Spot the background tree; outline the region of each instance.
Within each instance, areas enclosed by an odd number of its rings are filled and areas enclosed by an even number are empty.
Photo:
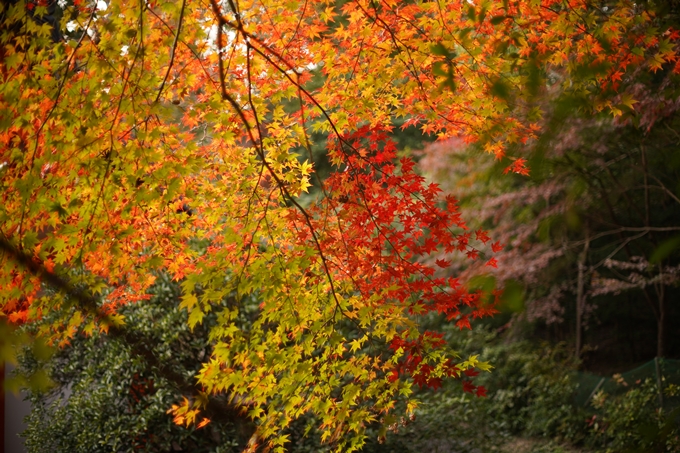
[[[547,133],[526,153],[532,173],[529,177],[497,178],[503,167],[490,161],[480,166],[472,151],[459,141],[434,146],[427,150],[420,165],[448,190],[463,197],[470,218],[474,218],[507,248],[498,254],[498,268],[491,271],[500,286],[507,285],[526,301],[526,316],[529,321],[540,321],[552,339],[568,339],[573,342],[577,358],[585,344],[584,331],[586,323],[598,326],[588,334],[590,345],[599,349],[589,355],[594,364],[606,362],[605,357],[617,357],[634,363],[654,357],[672,357],[678,354],[676,338],[668,336],[669,321],[678,317],[677,305],[670,303],[678,287],[678,236],[680,232],[678,197],[678,161],[675,150],[678,123],[677,102],[670,93],[675,93],[677,80],[669,74],[654,77],[638,72],[627,78],[619,99],[635,96],[643,101],[616,118],[572,110],[573,97],[561,95],[553,102],[550,116],[545,117]],[[467,277],[489,275],[489,269],[473,266],[466,271]],[[650,331],[655,331],[653,342],[642,340],[649,337]]]

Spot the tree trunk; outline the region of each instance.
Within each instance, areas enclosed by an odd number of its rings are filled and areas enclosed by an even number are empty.
[[[585,307],[585,293],[584,289],[585,285],[585,270],[590,240],[587,228],[583,252],[579,255],[578,266],[577,293],[576,302],[576,335],[575,356],[576,360],[580,359],[580,353],[582,348],[583,326],[583,315]]]
[[[666,307],[666,301],[665,288],[663,284],[659,284],[660,288],[658,293],[659,307],[657,319],[657,357],[661,358],[665,357],[666,352],[666,344],[665,340],[666,334]]]

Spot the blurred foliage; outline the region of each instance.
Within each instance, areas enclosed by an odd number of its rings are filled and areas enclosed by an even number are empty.
[[[162,365],[162,369],[150,365],[142,356],[133,353],[131,345],[116,337],[97,334],[76,337],[70,345],[52,355],[45,355],[35,347],[23,350],[17,376],[50,376],[51,388],[28,386],[32,410],[26,421],[29,426],[23,434],[27,450],[32,453],[45,452],[82,453],[132,451],[141,452],[179,451],[225,453],[242,451],[250,432],[249,423],[223,400],[221,407],[213,407],[214,421],[201,429],[178,427],[166,411],[171,405],[195,390],[195,376],[203,359],[209,357],[208,329],[215,320],[215,315],[208,315],[205,322],[191,331],[187,326],[186,311],[178,309],[179,286],[162,275],[153,288],[151,299],[147,303],[126,306],[121,311],[125,316],[127,327],[137,342],[146,346]],[[169,380],[168,370],[174,370]]]
[[[592,404],[597,411],[588,422],[589,428],[588,442],[592,447],[607,453],[622,452],[680,452],[680,406],[667,412],[659,409],[659,389],[657,384],[652,378],[634,385],[622,395],[614,397],[602,391],[598,392],[593,398]],[[663,385],[666,396],[678,396],[680,392],[676,385]]]
[[[516,436],[534,436],[557,441],[555,448],[563,440],[578,441],[586,436],[585,412],[570,405],[575,385],[568,378],[573,365],[565,347],[550,348],[547,344],[537,348],[526,342],[507,343],[492,329],[482,327],[471,331],[448,330],[447,339],[463,353],[481,352],[481,358],[494,364],[493,372],[480,375],[475,382],[487,386],[488,398],[477,398],[467,394],[460,395],[459,382],[449,382],[438,392],[421,392],[422,404],[415,419],[395,428],[387,437],[384,444],[369,443],[364,452],[458,452],[465,453],[499,451]]]
[[[439,391],[421,392],[422,404],[415,419],[396,426],[383,443],[369,442],[364,451],[372,453],[450,452],[471,453],[502,451],[514,451],[514,439],[525,437],[535,439],[530,448],[531,453],[560,453],[569,451],[610,452],[680,452],[680,409],[661,411],[658,404],[658,386],[650,380],[633,385],[626,391],[615,396],[600,392],[593,400],[593,404],[584,406],[576,404],[575,397],[578,390],[576,364],[571,350],[563,343],[551,346],[547,343],[537,345],[524,341],[507,342],[496,330],[483,327],[472,331],[448,330],[448,340],[463,353],[480,352],[482,359],[495,364],[494,371],[479,376],[479,382],[488,388],[488,398],[478,398],[462,395],[452,381]],[[664,383],[664,392],[667,396],[676,395],[680,390],[677,385]]]
[[[378,440],[379,426],[370,427],[364,453],[458,452],[463,453],[505,451],[518,436],[539,439],[532,447],[532,452],[561,453],[569,444],[595,452],[647,451],[652,452],[679,452],[680,439],[676,414],[658,411],[658,390],[654,382],[646,381],[617,396],[598,393],[589,407],[575,404],[578,387],[575,371],[578,365],[566,344],[533,344],[527,341],[510,341],[488,322],[468,332],[447,324],[439,316],[429,316],[421,321],[428,326],[443,325],[446,341],[463,355],[480,353],[480,359],[490,361],[495,367],[492,372],[479,375],[475,382],[488,388],[488,398],[478,398],[461,392],[459,380],[449,381],[438,391],[420,390],[421,404],[414,419],[401,419],[391,426],[386,438]],[[152,367],[141,358],[132,354],[129,346],[114,338],[98,335],[79,337],[69,346],[55,354],[37,348],[27,349],[21,357],[20,371],[25,374],[48,373],[53,383],[50,390],[31,390],[29,399],[34,406],[24,435],[29,452],[84,452],[143,451],[240,452],[247,443],[252,428],[247,420],[226,404],[212,410],[212,422],[202,429],[189,429],[175,425],[165,410],[192,389],[194,374],[209,351],[207,329],[213,320],[211,315],[191,333],[186,326],[186,313],[178,309],[178,286],[166,278],[160,278],[149,303],[125,307],[126,324],[142,341],[153,346],[154,353],[164,364],[182,372],[184,388],[165,378],[163,370]],[[289,431],[291,453],[325,452],[330,450],[310,428],[315,420],[308,417],[296,422]],[[680,393],[678,386],[666,385],[665,393]]]
[[[503,173],[510,160],[494,161],[475,146],[456,139],[426,147],[419,165],[428,176],[461,201],[461,209],[472,230],[485,229],[491,238],[505,246],[497,255],[498,269],[454,259],[450,274],[487,293],[493,285],[506,289],[507,299],[502,306],[502,324],[507,323],[511,311],[528,320],[531,325],[523,338],[575,344],[577,328],[582,333],[583,367],[606,371],[630,368],[655,356],[676,357],[680,354],[680,337],[670,333],[680,320],[680,305],[676,304],[680,282],[680,155],[676,150],[680,131],[680,80],[667,74],[657,80],[643,73],[624,88],[642,99],[636,109],[614,119],[562,105],[565,99],[540,99],[545,104],[544,133],[535,141],[517,145],[516,151],[527,157],[530,176]],[[582,295],[580,312],[576,302],[580,286]]]

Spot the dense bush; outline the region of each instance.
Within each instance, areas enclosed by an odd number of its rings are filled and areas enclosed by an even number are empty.
[[[504,343],[492,330],[483,328],[474,331],[464,332],[449,331],[449,339],[463,354],[470,353],[472,345],[485,345],[480,352],[481,358],[494,364],[495,370],[477,377],[476,384],[483,384],[488,390],[487,398],[478,398],[468,394],[460,395],[460,384],[455,381],[447,382],[442,390],[424,392],[420,395],[423,402],[414,421],[406,420],[388,435],[384,444],[372,443],[363,451],[376,452],[483,452],[499,450],[515,436],[532,436],[568,441],[580,441],[587,433],[586,412],[571,405],[576,385],[569,378],[573,367],[564,346],[536,348],[525,342]]]
[[[593,397],[593,405],[597,412],[589,421],[589,444],[595,449],[609,453],[622,452],[680,452],[680,408],[664,411],[659,408],[659,388],[654,380],[648,379],[634,385],[622,395],[612,396],[600,391]],[[674,397],[680,395],[679,387],[671,384],[664,387],[665,397]]]
[[[147,451],[239,452],[248,441],[252,426],[227,404],[213,409],[211,423],[199,430],[176,426],[165,410],[193,388],[193,375],[210,349],[206,330],[212,321],[211,315],[191,333],[186,326],[186,312],[178,309],[177,289],[172,282],[161,278],[148,304],[125,307],[126,324],[163,364],[163,370],[131,352],[130,346],[109,336],[95,335],[76,338],[71,345],[51,357],[36,358],[31,353],[24,356],[21,370],[30,375],[45,367],[56,385],[50,391],[30,393],[33,407],[24,436],[29,452],[75,452]],[[365,453],[477,452],[508,451],[508,445],[516,436],[539,439],[532,452],[561,453],[566,443],[597,452],[680,452],[680,443],[675,415],[658,411],[658,389],[653,381],[642,382],[616,397],[599,392],[588,407],[576,406],[574,398],[577,388],[573,355],[563,344],[536,346],[524,341],[507,342],[494,329],[481,327],[471,331],[448,330],[446,339],[463,354],[476,353],[496,366],[493,371],[478,376],[475,382],[489,389],[486,399],[460,392],[460,381],[447,381],[441,390],[419,392],[422,403],[414,419],[403,419],[391,426],[386,438],[380,438],[377,424],[369,430]],[[289,431],[290,451],[296,453],[320,452],[329,450],[309,428],[312,419],[301,419]],[[167,370],[174,370],[182,376],[181,384],[166,377]],[[677,386],[667,385],[663,392],[668,396],[680,393]]]
[[[460,396],[460,390],[453,382],[436,392],[425,392],[421,395],[423,403],[414,421],[408,421],[388,435],[385,444],[372,443],[364,450],[372,452],[471,452],[512,451],[511,440],[517,437],[530,437],[537,440],[530,451],[537,453],[560,453],[576,447],[579,451],[606,452],[680,452],[680,409],[663,411],[659,410],[657,385],[652,381],[643,382],[616,396],[598,393],[591,405],[583,406],[576,404],[575,398],[578,388],[573,353],[564,344],[535,346],[525,341],[506,342],[488,328],[469,332],[450,332],[450,340],[462,351],[469,352],[472,345],[485,345],[481,353],[482,358],[494,364],[495,369],[477,380],[488,388],[488,398],[476,398],[469,395]],[[668,397],[680,394],[677,386],[667,384],[663,393]]]
[[[186,312],[178,308],[179,292],[177,285],[165,278],[159,278],[148,303],[126,306],[122,311],[129,331],[135,341],[130,343],[114,336],[97,334],[75,337],[71,344],[48,359],[41,360],[28,352],[24,355],[20,369],[24,374],[35,375],[37,370],[46,369],[54,384],[50,391],[30,391],[29,398],[33,408],[27,420],[28,428],[23,434],[28,451],[32,453],[44,452],[85,453],[130,451],[141,452],[180,451],[224,453],[241,451],[249,435],[249,424],[226,404],[213,411],[216,416],[214,422],[201,429],[189,429],[175,425],[167,409],[182,398],[196,392],[194,376],[202,361],[210,355],[207,328],[214,319],[209,316],[203,326],[197,326],[193,332],[187,327]]]

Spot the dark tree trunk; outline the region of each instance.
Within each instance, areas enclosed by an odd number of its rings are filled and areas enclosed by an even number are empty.
[[[659,307],[657,319],[657,357],[662,358],[666,356],[666,336],[667,312],[665,288],[663,285],[660,285],[659,298]]]
[[[577,360],[579,359],[583,341],[583,316],[585,309],[585,281],[586,277],[585,273],[586,269],[586,262],[588,255],[590,240],[587,228],[586,230],[586,236],[583,250],[579,257],[578,264],[577,294],[576,301],[576,334],[575,357]]]

